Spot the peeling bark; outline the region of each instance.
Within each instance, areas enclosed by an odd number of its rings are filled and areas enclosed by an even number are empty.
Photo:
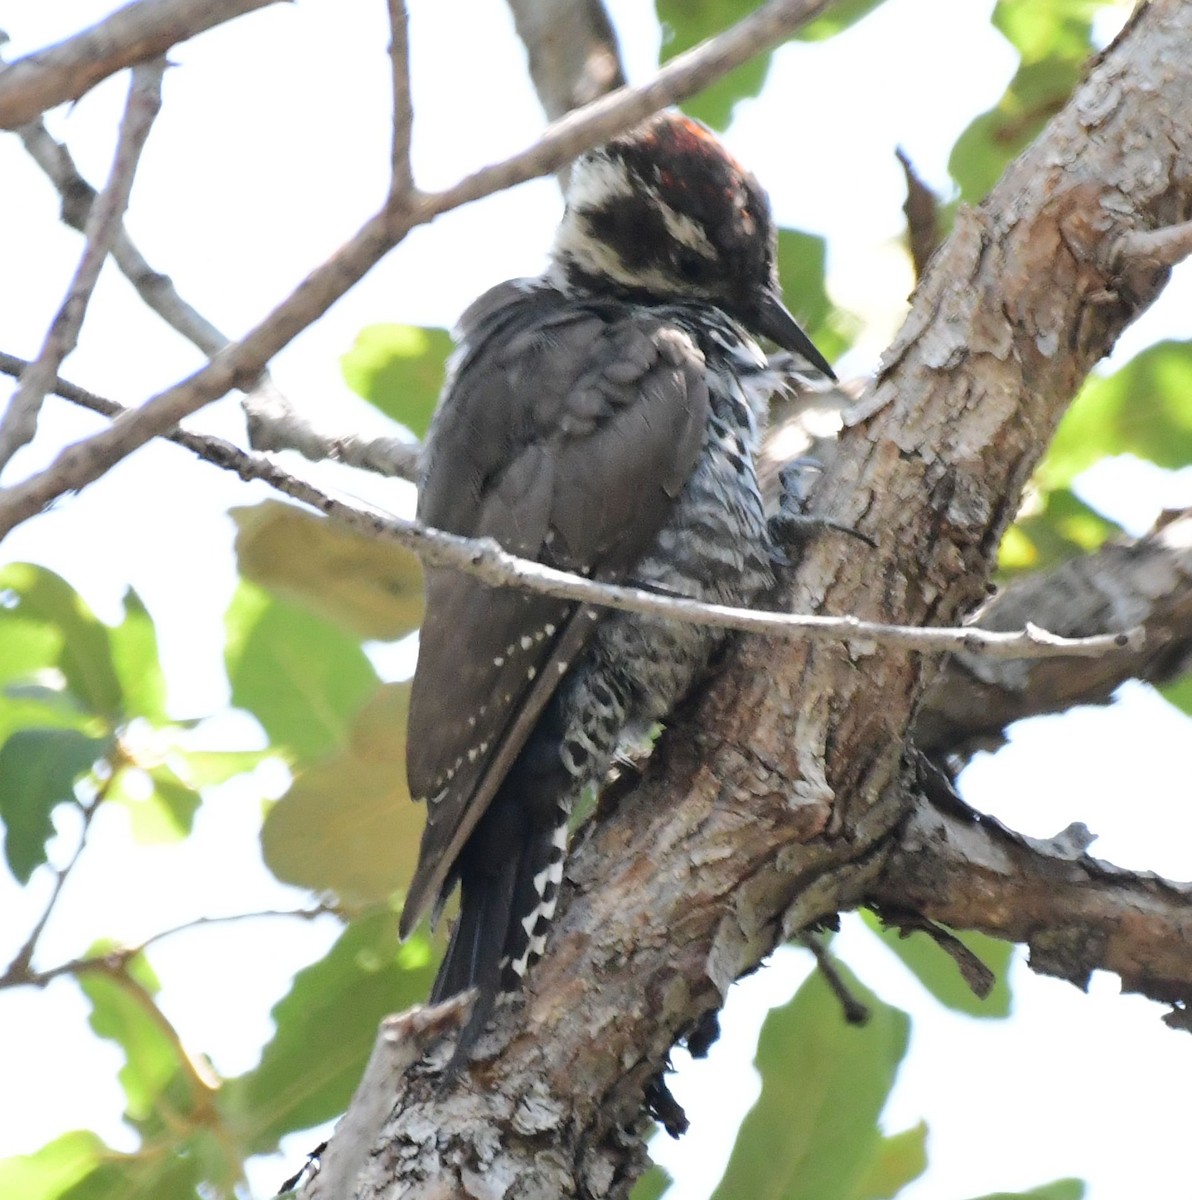
[[[408,1071],[388,1099],[392,1113],[355,1188],[362,1200],[385,1196],[624,1197],[645,1164],[643,1096],[675,1043],[779,942],[869,898],[947,918],[945,901],[911,872],[936,836],[917,807],[918,786],[904,750],[921,698],[940,665],[919,655],[747,639],[737,643],[708,687],[672,722],[641,778],[613,789],[573,852],[556,924],[523,996],[502,1011],[468,1071],[445,1090],[425,1063]],[[1192,7],[1175,0],[1145,5],[1035,145],[1013,164],[985,203],[961,214],[917,291],[912,309],[815,499],[816,509],[875,537],[876,551],[830,536],[810,546],[788,589],[793,608],[909,623],[954,624],[982,601],[998,544],[1026,481],[1081,380],[1166,280],[1164,271],[1141,262],[1118,270],[1114,250],[1124,234],[1182,222],[1192,208]],[[1079,879],[1051,962],[1085,961],[1071,945],[1109,929],[1078,904]],[[1008,936],[1023,936],[1008,886],[970,915],[972,925]],[[1192,977],[1192,950],[1164,960],[1163,973]],[[1104,962],[1126,972],[1109,936]],[[1153,942],[1180,950],[1182,933]],[[1186,893],[1164,892],[1166,900],[1186,908]],[[948,879],[962,889],[963,864]]]
[[[1165,1019],[1172,1025],[1188,1028],[1192,1001],[1192,885],[1172,882],[1151,874],[1126,871],[1084,853],[1092,838],[1079,824],[1048,840],[1028,838],[958,804],[947,812],[919,796],[871,897],[875,902],[890,901],[950,926],[973,929],[1028,945],[1031,967],[1086,989],[1093,970],[1104,969],[1119,974],[1123,988],[1175,1006]]]

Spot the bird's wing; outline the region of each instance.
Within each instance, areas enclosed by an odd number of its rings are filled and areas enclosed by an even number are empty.
[[[487,315],[488,335],[456,369],[432,428],[417,514],[426,524],[471,537],[490,537],[515,554],[604,579],[622,579],[655,539],[700,453],[708,405],[702,355],[686,334],[665,320],[620,308],[610,313],[551,294],[553,303],[530,295]],[[407,935],[445,887],[461,848],[485,810],[562,677],[596,628],[596,610],[510,588],[490,588],[461,573],[431,568],[426,571],[427,604],[410,706],[407,767],[411,795],[428,801],[427,825],[401,920],[402,935]]]

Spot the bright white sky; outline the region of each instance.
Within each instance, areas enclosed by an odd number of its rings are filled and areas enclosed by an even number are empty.
[[[144,253],[204,313],[229,334],[241,333],[372,212],[384,191],[390,121],[384,5],[305,0],[254,14],[172,51],[164,105],[136,183],[129,224]],[[836,949],[879,994],[913,1014],[914,1040],[884,1122],[891,1133],[928,1118],[931,1167],[906,1200],[948,1200],[1075,1175],[1090,1180],[1090,1200],[1187,1193],[1187,1081],[1192,1075],[1192,1040],[1167,1031],[1154,1004],[1118,996],[1114,979],[1096,978],[1090,997],[1014,966],[1015,1019],[983,1024],[942,1012],[882,946],[849,921]],[[768,185],[782,223],[832,236],[831,287],[836,300],[872,322],[845,370],[869,370],[899,319],[912,278],[900,249],[902,182],[892,151],[902,144],[928,182],[945,189],[947,152],[970,117],[996,101],[1016,65],[1013,53],[988,26],[989,0],[893,0],[835,42],[787,48],[777,56],[763,103],[742,105],[728,142]],[[3,558],[38,560],[66,574],[108,620],[130,581],[157,617],[176,715],[208,713],[226,703],[220,618],[234,583],[226,507],[264,495],[165,446],[148,447],[96,486],[9,536]],[[998,757],[980,757],[965,777],[968,798],[1025,832],[1049,836],[1077,818],[1102,835],[1095,852],[1122,865],[1192,878],[1186,720],[1143,687],[1129,687],[1116,706],[1023,725]],[[387,319],[446,325],[490,282],[539,270],[561,205],[553,181],[537,181],[422,228],[274,363],[279,386],[334,427],[383,429],[383,419],[346,393],[337,360],[363,325]],[[277,773],[254,786],[223,788],[201,810],[195,839],[183,847],[133,847],[121,813],[107,812],[42,944],[43,966],[79,952],[99,933],[133,940],[197,914],[299,905],[306,897],[275,885],[256,852],[260,788],[285,786]],[[529,143],[543,124],[504,5],[458,0],[411,0],[416,174],[423,187],[438,186]],[[88,1126],[125,1148],[117,1051],[90,1035],[79,994],[64,980],[42,992],[0,992],[0,1064],[14,1087],[0,1098],[0,1155],[30,1151],[66,1128]],[[260,922],[172,939],[151,954],[164,983],[162,1004],[190,1047],[204,1049],[227,1074],[249,1068],[270,1031],[268,1013],[294,971],[331,943],[335,926]],[[675,1089],[694,1122],[691,1136],[656,1148],[678,1181],[670,1200],[699,1200],[710,1192],[756,1086],[749,1063],[761,1013],[789,995],[808,964],[789,951],[734,992],[712,1059],[681,1071]],[[0,140],[0,328],[4,350],[33,356],[74,268],[80,239],[56,223],[57,200],[13,137]],[[106,271],[67,377],[131,404],[200,365],[198,355],[143,309],[123,279]],[[1136,463],[1098,472],[1087,491],[1133,530],[1145,529],[1160,507],[1192,502],[1192,484]],[[104,179],[126,84],[114,80],[50,120],[93,182]],[[79,29],[113,7],[97,0],[14,6],[7,16],[11,58]],[[1185,270],[1154,311],[1123,339],[1117,361],[1160,336],[1186,336],[1192,279]],[[651,5],[612,0],[631,79],[645,79],[657,57]],[[20,894],[0,875],[0,961],[20,943],[48,888],[45,877]],[[38,444],[18,457],[9,479],[49,460],[55,447],[96,427],[96,420],[50,403]],[[253,1175],[256,1194],[267,1197],[313,1139],[303,1135]],[[194,427],[241,437],[235,401],[225,401],[195,418]],[[400,484],[369,489],[395,509],[409,502]],[[226,865],[212,905],[209,851]],[[226,734],[252,738],[251,723],[229,720]]]

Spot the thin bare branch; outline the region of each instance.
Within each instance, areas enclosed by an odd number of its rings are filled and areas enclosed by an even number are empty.
[[[831,7],[835,0],[772,0],[723,33],[666,62],[652,81],[640,86],[621,88],[569,113],[550,125],[536,144],[502,162],[481,169],[442,192],[423,197],[422,205],[434,208],[427,220],[452,208],[559,169],[580,154],[640,122],[658,110],[698,92],[754,56],[770,50]]]
[[[102,971],[109,974],[122,972],[132,960],[156,943],[180,933],[200,928],[266,918],[293,918],[310,921],[324,915],[341,915],[333,905],[319,904],[307,909],[287,910],[265,910],[211,917],[201,917],[157,932],[135,946],[120,947],[99,955],[81,956],[42,970],[31,969],[31,954],[17,957],[0,978],[0,989],[24,985],[42,987],[54,979],[66,975],[74,976],[91,971]],[[34,945],[44,923],[43,919],[30,941]]]
[[[142,150],[161,104],[161,84],[167,63],[159,57],[134,68],[109,180],[91,207],[84,230],[85,247],[63,303],[49,327],[39,355],[18,383],[0,425],[0,470],[17,450],[34,438],[41,405],[58,372],[61,362],[74,350],[90,299],[126,208]]]
[[[404,0],[388,0],[391,40],[389,50],[392,66],[393,115],[393,134],[391,152],[391,196],[404,199],[413,194],[414,186],[410,156],[413,115],[409,73],[408,17]]]
[[[228,344],[229,339],[192,307],[178,294],[169,277],[153,269],[132,241],[122,221],[118,225],[111,245],[111,256],[146,304],[181,335],[210,357]],[[27,151],[52,182],[62,198],[61,219],[75,230],[83,231],[97,194],[95,190],[80,173],[68,149],[51,136],[42,121],[36,120],[20,128],[19,135]]]
[[[599,582],[509,554],[491,539],[470,540],[413,521],[359,508],[333,497],[259,455],[248,453],[221,439],[174,430],[165,434],[203,459],[248,479],[258,479],[367,535],[396,541],[418,554],[425,564],[465,572],[494,587],[514,587],[567,600],[698,624],[795,639],[849,644],[860,655],[882,648],[929,653],[963,652],[992,659],[1100,656],[1135,646],[1136,630],[1074,639],[1059,638],[1033,625],[1014,631],[893,625],[856,618],[755,611],[651,592],[641,588]],[[63,381],[59,395],[122,420],[130,410]],[[0,354],[0,371],[21,360]]]
[[[47,902],[26,939],[0,977],[0,989],[27,980],[32,973],[31,966],[41,936],[55,910],[66,883],[80,859],[87,844],[91,823],[103,796],[103,791],[91,804],[80,806],[82,817],[82,826],[77,844],[68,861],[56,872],[53,886]]]
[[[277,0],[140,0],[126,5],[93,26],[58,43],[25,56],[0,73],[0,129],[17,129],[48,109],[70,100],[75,100],[105,78],[130,65],[164,54],[170,47],[216,25],[272,3]]]
[[[536,144],[510,158],[469,175],[444,191],[432,194],[412,193],[405,203],[391,201],[242,339],[222,349],[207,367],[156,396],[90,439],[64,449],[48,468],[0,495],[0,537],[66,492],[84,487],[149,439],[161,435],[186,416],[237,387],[251,386],[271,357],[320,316],[414,228],[456,207],[557,169],[577,155],[637,123],[660,108],[688,96],[756,54],[771,48],[830,6],[831,0],[774,0],[717,37],[670,61],[653,80],[640,88],[622,89],[551,125]]]

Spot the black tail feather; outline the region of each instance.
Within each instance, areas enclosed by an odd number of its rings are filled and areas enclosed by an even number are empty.
[[[485,1027],[500,994],[516,990],[529,964],[539,955],[543,936],[553,912],[565,849],[566,814],[560,810],[560,829],[522,830],[516,852],[490,856],[482,871],[472,855],[460,865],[461,909],[429,999],[434,1004],[474,987],[477,994],[470,1016],[461,1031],[446,1073],[452,1076],[463,1063]]]

